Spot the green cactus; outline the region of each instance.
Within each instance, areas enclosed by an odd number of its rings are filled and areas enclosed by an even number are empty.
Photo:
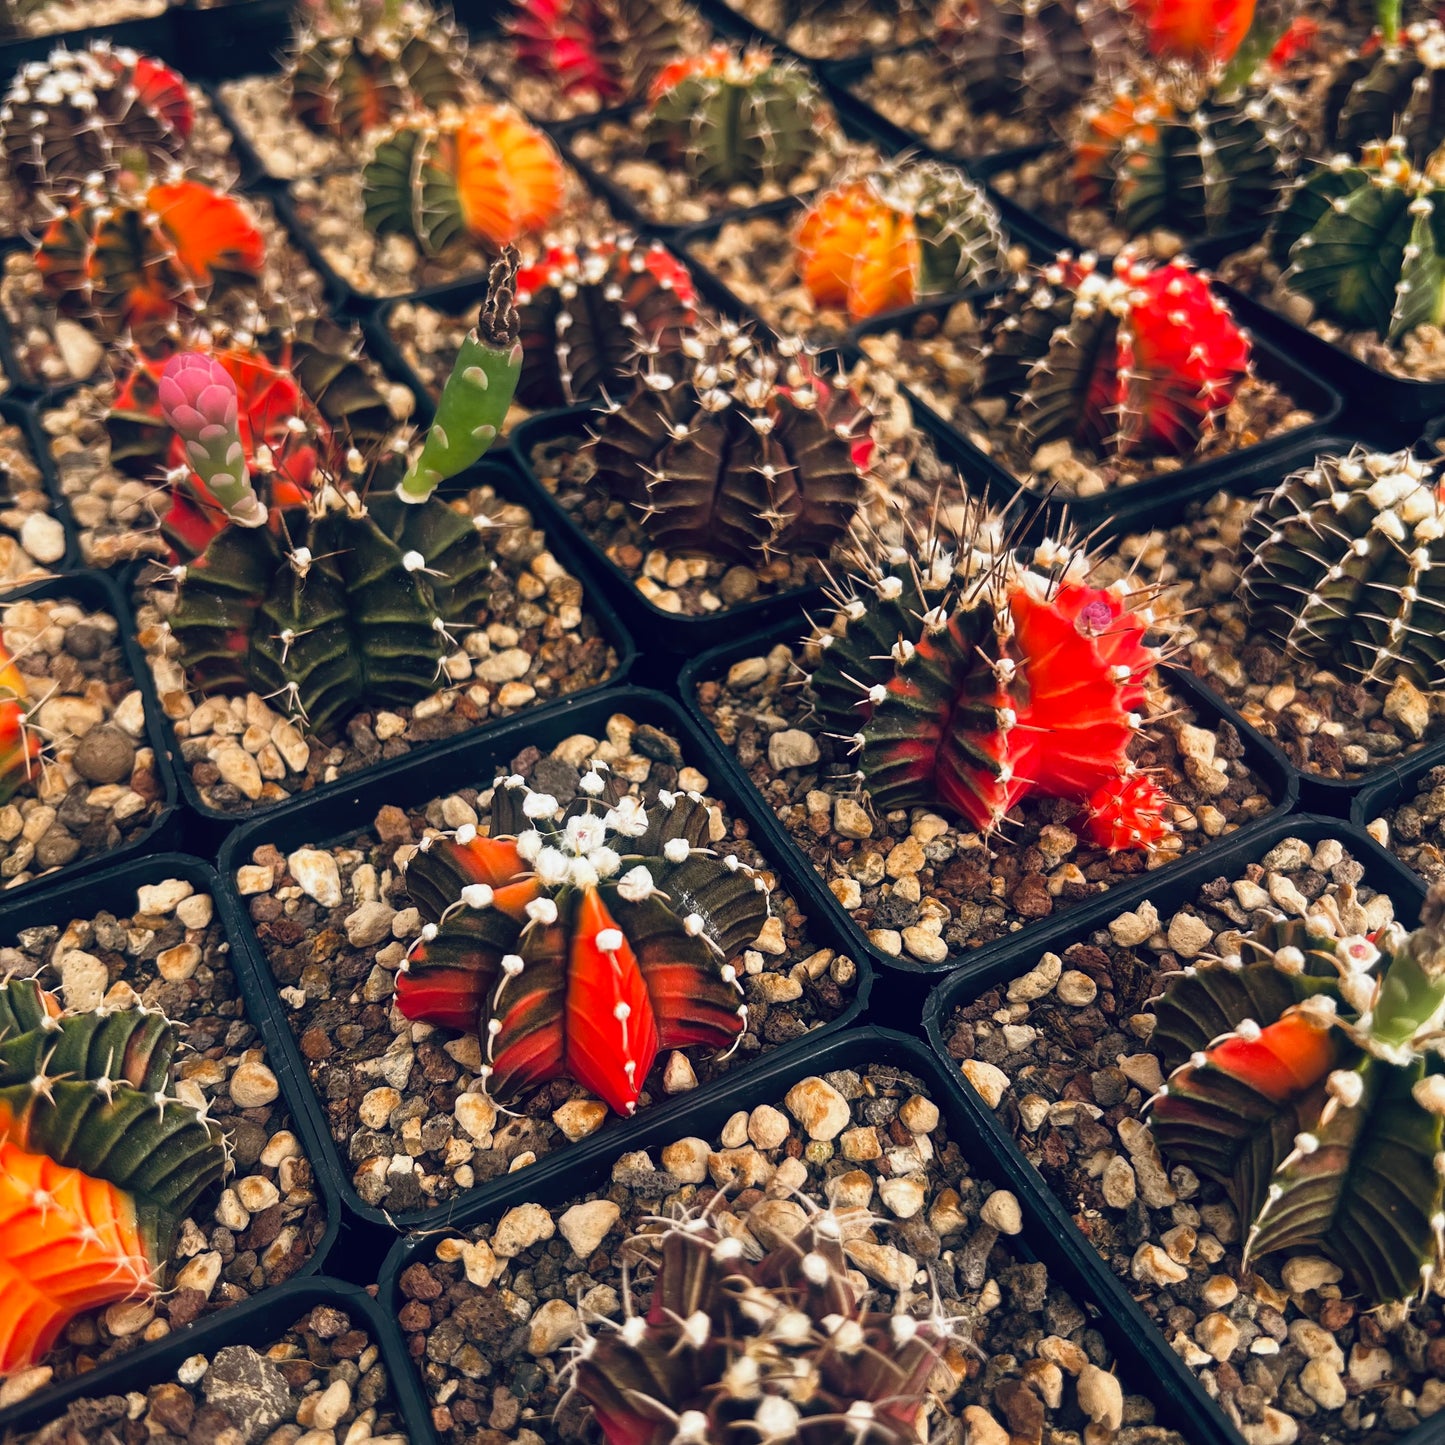
[[[1329,142],[1349,152],[1396,135],[1404,137],[1411,162],[1418,166],[1445,141],[1445,27],[1434,17],[1409,26],[1401,35],[1384,41],[1376,48],[1350,57],[1338,71],[1324,102],[1324,133]]]

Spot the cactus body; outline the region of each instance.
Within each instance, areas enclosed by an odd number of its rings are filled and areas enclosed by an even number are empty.
[[[517,307],[524,360],[516,398],[521,404],[539,409],[569,406],[618,382],[643,358],[665,365],[675,361],[694,318],[692,285],[685,268],[657,243],[643,244],[626,235],[583,248],[555,247],[517,274]]]
[[[1131,7],[1143,23],[1150,52],[1156,56],[1186,61],[1194,65],[1205,66],[1230,59],[1239,48],[1249,31],[1255,15],[1256,0],[1132,0]]]
[[[265,242],[245,204],[194,181],[180,180],[152,186],[141,195],[88,193],[48,225],[37,247],[35,262],[46,293],[61,313],[87,320],[109,335],[200,311],[209,298],[258,283],[265,260]]]
[[[99,41],[82,51],[55,50],[48,59],[21,66],[0,105],[0,147],[9,175],[28,202],[40,195],[53,204],[77,192],[97,175],[115,176],[123,169],[159,168],[179,158],[194,124],[191,103],[182,78],[155,59]]]
[[[310,129],[350,145],[414,112],[464,104],[468,97],[463,44],[451,23],[423,4],[407,3],[388,16],[372,17],[360,6],[353,6],[340,16],[324,16],[321,29],[303,28],[297,38],[287,75],[292,113]]]
[[[683,47],[684,23],[680,6],[668,0],[518,0],[506,27],[514,41],[518,60],[527,70],[555,81],[565,93],[593,96],[606,106],[642,98],[667,61]]]
[[[913,805],[942,806],[984,832],[996,828],[1015,804],[1031,794],[1076,799],[1118,816],[1099,791],[1132,774],[1127,750],[1142,725],[1146,687],[1161,654],[1144,640],[1148,618],[1133,610],[1127,589],[1089,586],[1087,557],[1054,543],[1040,548],[1030,568],[1002,549],[996,528],[981,527],[954,552],[931,539],[920,554],[884,564],[859,554],[834,599],[838,603],[832,625],[818,637],[824,651],[808,682],[819,725],[849,743],[864,790],[879,813]],[[1135,842],[1124,827],[1116,846],[1149,846],[1157,835],[1150,828]]]
[[[1080,204],[1108,204],[1119,225],[1131,236],[1160,226],[1182,236],[1206,236],[1247,229],[1262,233],[1293,166],[1293,141],[1286,114],[1278,99],[1266,91],[1250,91],[1238,97],[1195,97],[1187,83],[1128,84],[1081,114],[1074,139],[1074,179]]]
[[[1283,268],[1281,283],[1314,304],[1316,314],[1343,327],[1373,330],[1395,343],[1420,326],[1445,323],[1445,211],[1434,167],[1419,172],[1409,164],[1405,139],[1397,137],[1382,145],[1367,146],[1357,161],[1341,155],[1303,175],[1276,218],[1270,240],[1273,256]]]
[[[1127,49],[1125,20],[1110,0],[957,0],[940,8],[938,41],[962,98],[972,113],[1018,116],[1049,128],[1082,100],[1094,83],[1117,74]]]
[[[813,202],[796,235],[796,271],[817,303],[845,308],[852,318],[861,319],[924,297],[990,284],[1004,272],[1006,243],[997,212],[983,191],[957,170],[931,161],[905,161],[844,182]]]
[[[1436,1038],[1445,1009],[1445,941],[1440,928],[1443,897],[1437,888],[1426,901],[1421,927],[1411,934],[1393,922],[1374,936],[1333,936],[1327,916],[1275,924],[1248,940],[1248,954],[1195,966],[1172,980],[1157,1003],[1151,1044],[1171,1072],[1152,1106],[1150,1125],[1167,1162],[1185,1165],[1227,1186],[1246,1230],[1245,1261],[1286,1248],[1324,1255],[1338,1263],[1371,1305],[1426,1291],[1444,1259],[1440,1215],[1445,1202],[1445,1088]]]
[[[380,139],[364,170],[366,225],[376,236],[405,235],[430,256],[467,241],[497,250],[547,226],[559,212],[565,191],[562,161],[551,141],[510,106],[484,104],[405,122]]]
[[[834,388],[815,375],[799,344],[781,343],[773,353],[727,323],[702,327],[684,342],[684,359],[670,371],[656,366],[640,378],[630,400],[610,404],[601,416],[593,449],[598,485],[640,510],[640,526],[658,547],[756,563],[776,555],[824,555],[846,534],[861,501],[873,448],[867,430],[871,418],[848,392]]]
[[[572,1077],[622,1115],[632,1113],[659,1050],[701,1045],[726,1048],[743,1029],[747,1013],[730,960],[755,938],[768,914],[763,881],[733,857],[718,858],[708,847],[708,811],[700,795],[664,793],[646,806],[614,789],[611,806],[602,801],[607,782],[595,771],[585,776],[579,798],[563,811],[552,797],[529,790],[517,776],[496,781],[489,838],[468,827],[449,837],[426,839],[407,863],[406,883],[426,923],[396,983],[397,1004],[406,1017],[478,1033],[487,1046],[486,1086],[503,1102],[555,1078]]]
[[[1324,128],[1327,139],[1342,150],[1351,151],[1398,136],[1406,142],[1406,153],[1413,164],[1420,165],[1445,141],[1445,26],[1433,18],[1408,27],[1395,41],[1378,45],[1351,58],[1342,66],[1324,102]]]
[[[685,57],[669,64],[653,82],[646,134],[650,150],[684,168],[702,186],[760,185],[765,182],[785,183],[801,170],[818,145],[821,99],[807,72],[792,62],[777,59],[766,49],[739,50],[718,44],[703,54]]]
[[[40,1360],[70,1319],[83,1310],[155,1291],[178,1223],[201,1193],[222,1177],[225,1159],[221,1130],[194,1108],[166,1094],[177,1035],[162,1015],[140,1008],[64,1015],[32,979],[0,983],[0,1287],[8,1304],[0,1316],[0,1375]]]
[[[1123,254],[1105,271],[1090,256],[1076,259],[1064,252],[1057,261],[1021,281],[1001,299],[989,336],[978,393],[1009,398],[1012,424],[1030,447],[1064,437],[1099,454],[1188,455],[1205,435],[1249,368],[1250,343],[1201,274],[1182,262],[1152,267]]]
[[[1320,457],[1314,466],[1292,474],[1260,502],[1240,542],[1243,592],[1251,629],[1274,637],[1286,652],[1366,681],[1405,676],[1428,690],[1445,686],[1445,496],[1438,473],[1409,453],[1377,454],[1357,448],[1347,455]]]
[[[927,1379],[950,1341],[946,1322],[866,1310],[850,1279],[841,1218],[819,1210],[796,1235],[764,1252],[722,1234],[706,1215],[666,1224],[660,1233],[642,1237],[657,1252],[656,1275],[646,1313],[628,1312],[621,1326],[585,1338],[576,1357],[575,1387],[592,1408],[606,1445],[749,1445],[758,1440],[806,1445],[913,1445],[920,1437],[919,1416],[928,1399]]]

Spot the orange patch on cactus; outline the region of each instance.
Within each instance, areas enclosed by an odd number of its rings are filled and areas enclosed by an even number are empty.
[[[181,264],[195,281],[209,286],[220,272],[258,277],[266,260],[265,240],[248,211],[240,201],[194,181],[185,180],[152,186],[147,193],[147,205],[160,219],[172,241]]]
[[[511,244],[527,232],[542,229],[556,218],[563,202],[565,175],[560,157],[548,138],[509,106],[471,106],[455,136],[457,193],[466,230],[498,247]]]
[[[1080,205],[1097,205],[1105,201],[1116,179],[1115,170],[1116,159],[1127,141],[1132,140],[1141,147],[1151,145],[1158,137],[1157,120],[1173,116],[1174,106],[1147,90],[1137,95],[1121,90],[1107,107],[1090,113],[1082,132],[1074,144],[1072,172],[1077,200]]]
[[[149,1293],[155,1286],[154,1265],[149,1258],[131,1198],[113,1185],[24,1150],[8,1138],[0,1137],[0,1296],[6,1303],[0,1314],[0,1376],[40,1360],[69,1321],[79,1312]]]
[[[853,319],[862,319],[913,301],[918,242],[912,219],[885,203],[865,181],[857,181],[825,193],[806,215],[796,237],[796,272],[818,305],[843,307]]]
[[[1133,9],[1146,26],[1149,48],[1153,55],[1178,58],[1200,65],[1227,60],[1235,54],[1250,28],[1255,14],[1255,0],[1133,0]]]
[[[1338,1037],[1329,1025],[1297,1013],[1288,1014],[1259,1031],[1257,1038],[1231,1037],[1211,1048],[1207,1055],[1209,1063],[1277,1102],[1290,1099],[1318,1085],[1334,1066],[1338,1055]]]

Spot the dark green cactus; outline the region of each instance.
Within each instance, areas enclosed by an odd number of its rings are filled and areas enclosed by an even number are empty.
[[[1420,164],[1445,141],[1445,29],[1436,18],[1415,23],[1393,40],[1349,58],[1340,69],[1324,101],[1324,130],[1328,142],[1350,152],[1397,135],[1405,140],[1411,163]]]
[[[817,149],[822,99],[807,72],[793,62],[778,59],[763,48],[739,49],[717,44],[705,53],[676,60],[657,77],[646,132],[650,150],[685,168],[703,186],[759,185],[768,181],[785,183],[799,172]]]
[[[1306,921],[1279,922],[1248,940],[1248,955],[1207,962],[1174,976],[1157,1005],[1151,1044],[1171,1073],[1152,1103],[1150,1124],[1167,1163],[1185,1165],[1227,1186],[1246,1228],[1245,1261],[1285,1249],[1321,1253],[1338,1263],[1370,1303],[1400,1299],[1428,1289],[1445,1256],[1445,1086],[1437,1040],[1445,1003],[1445,892],[1438,887],[1428,897],[1416,932],[1392,923],[1373,937],[1339,936],[1338,921],[1322,910]]]
[[[1440,203],[1442,157],[1433,157],[1422,171],[1410,166],[1405,138],[1395,137],[1383,144],[1366,146],[1357,161],[1341,155],[1308,171],[1291,193],[1275,221],[1270,242],[1285,287],[1311,301],[1318,316],[1343,327],[1376,331],[1389,342],[1398,342],[1418,327],[1445,322],[1445,207]]]
[[[1438,470],[1405,451],[1387,455],[1355,448],[1347,455],[1324,456],[1289,477],[1259,503],[1240,541],[1243,590],[1251,630],[1275,638],[1286,652],[1366,681],[1405,676],[1426,689],[1445,687],[1445,504]]]

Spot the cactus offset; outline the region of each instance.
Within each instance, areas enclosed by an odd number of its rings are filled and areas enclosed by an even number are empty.
[[[199,1196],[222,1177],[225,1165],[224,1136],[202,1111],[166,1094],[177,1033],[161,1014],[142,1008],[64,1014],[33,980],[11,979],[0,985],[0,1291],[7,1303],[0,1319],[0,1375],[38,1362],[71,1319],[84,1310],[155,1292],[179,1223]]]
[[[1170,830],[1165,810],[1170,799],[1145,772],[1136,771],[1111,779],[1087,799],[1082,817],[1083,835],[1087,841],[1112,853],[1129,850],[1152,850]]]
[[[656,1252],[656,1274],[646,1314],[633,1314],[629,1300],[622,1325],[584,1336],[573,1359],[573,1386],[589,1404],[606,1445],[753,1445],[757,1441],[825,1445],[912,1445],[922,1438],[919,1418],[929,1399],[928,1378],[947,1350],[958,1326],[937,1315],[929,1319],[865,1309],[844,1251],[845,1219],[816,1208],[799,1232],[766,1250],[720,1231],[708,1213],[669,1223],[630,1242],[629,1249],[645,1243]]]
[[[478,533],[488,520],[462,515],[432,496],[438,483],[468,467],[487,450],[507,409],[521,361],[515,339],[494,345],[474,333],[464,347],[428,437],[394,493],[366,501],[333,481],[318,485],[305,508],[271,511],[257,496],[239,431],[236,385],[215,359],[187,352],[171,358],[161,379],[160,400],[168,420],[184,441],[186,461],[230,519],[192,563],[174,569],[180,593],[169,623],[189,678],[204,692],[256,690],[319,731],[361,705],[410,704],[435,691],[456,641],[451,629],[466,625],[487,593],[493,559]],[[499,265],[491,298],[506,315],[513,258]]]
[[[1249,228],[1261,234],[1294,165],[1294,137],[1281,99],[1270,91],[1252,89],[1236,95],[1200,94],[1195,80],[1177,75],[1142,83],[1132,80],[1081,112],[1073,134],[1073,176],[1080,205],[1106,205],[1121,228],[1132,236],[1161,226],[1181,236],[1207,236]]]
[[[465,69],[465,44],[453,24],[426,5],[409,0],[376,16],[367,5],[352,3],[331,6],[298,32],[286,76],[292,112],[307,128],[353,146],[370,133],[418,111],[432,111],[467,102],[470,88]]]
[[[598,486],[639,510],[641,527],[654,546],[758,564],[778,555],[825,555],[846,535],[861,502],[872,454],[869,413],[847,390],[818,378],[799,341],[784,341],[770,351],[730,323],[706,323],[684,340],[683,357],[672,372],[653,365],[639,381],[630,399],[605,406],[592,447]]]
[[[1004,274],[1006,242],[997,212],[983,191],[956,169],[929,160],[904,160],[843,181],[814,202],[797,231],[795,269],[816,303],[844,308],[852,319],[861,319],[924,297],[987,285]]]
[[[108,193],[87,188],[74,205],[51,221],[38,243],[34,261],[45,291],[61,313],[94,323],[106,336],[198,312],[214,297],[258,284],[265,261],[265,242],[248,208],[239,199],[215,191],[198,182],[180,179],[132,191]]]
[[[406,121],[379,139],[364,169],[365,223],[375,236],[402,235],[412,240],[428,255],[438,255],[452,245],[470,243],[497,250],[552,223],[562,207],[565,179],[561,158],[551,141],[509,105],[481,104]]]
[[[1126,22],[1113,0],[955,0],[940,7],[937,42],[963,101],[971,113],[1016,116],[1050,132],[1097,81],[1117,75],[1128,52]]]
[[[1339,1265],[1370,1305],[1427,1293],[1445,1257],[1445,1094],[1440,1040],[1445,1014],[1445,894],[1438,885],[1427,898],[1417,931],[1392,923],[1371,937],[1341,935],[1338,916],[1319,908],[1306,921],[1281,921],[1246,940],[1250,953],[1196,965],[1173,978],[1156,1004],[1151,1046],[1171,1073],[1152,1103],[1150,1125],[1165,1159],[1225,1184],[1246,1230],[1244,1262],[1284,1249],[1323,1254]]]
[[[1187,456],[1210,430],[1250,368],[1250,342],[1200,273],[1180,261],[1150,267],[1124,252],[1107,271],[1088,255],[1077,259],[1064,252],[1055,262],[1020,280],[999,302],[984,355],[978,395],[1007,397],[1012,428],[1028,447],[1066,438],[1098,455]]]
[[[823,117],[821,96],[805,69],[758,46],[745,50],[718,44],[703,53],[674,60],[654,80],[645,133],[651,152],[686,171],[701,186],[784,184],[800,172],[817,147]]]
[[[1392,42],[1372,45],[1344,63],[1325,98],[1323,121],[1326,140],[1348,152],[1397,136],[1403,139],[1411,162],[1420,166],[1445,140],[1445,26],[1433,18],[1410,26]]]
[[[0,109],[0,148],[8,173],[27,205],[41,198],[53,208],[64,197],[74,195],[96,175],[115,177],[123,170],[164,166],[180,157],[191,132],[194,112],[182,77],[154,59],[98,41],[83,51],[54,50],[47,60],[23,65],[12,81]]]
[[[1445,208],[1441,195],[1445,156],[1435,155],[1422,171],[1410,166],[1405,138],[1396,137],[1381,145],[1366,146],[1358,161],[1341,155],[1303,175],[1276,217],[1269,242],[1275,259],[1282,267],[1281,284],[1312,302],[1317,315],[1342,327],[1377,331],[1387,342],[1398,342],[1419,326],[1445,323]]]
[[[537,262],[518,270],[517,307],[524,360],[516,400],[527,407],[546,409],[569,406],[616,383],[642,358],[665,365],[675,361],[694,319],[694,292],[686,269],[658,243],[647,244],[627,235],[581,247],[553,246]]]
[[[555,81],[564,93],[592,96],[605,106],[641,99],[670,58],[684,48],[685,17],[678,0],[646,0],[517,0],[507,24],[519,63],[533,73]]]
[[[765,882],[734,857],[708,848],[708,810],[700,795],[663,793],[646,805],[609,784],[595,768],[582,777],[578,799],[564,811],[551,796],[530,790],[520,777],[499,778],[494,786],[489,837],[468,825],[448,837],[426,837],[406,865],[407,888],[426,922],[397,979],[396,1003],[406,1017],[478,1034],[486,1046],[486,1085],[503,1103],[555,1078],[573,1078],[620,1114],[632,1114],[659,1051],[692,1046],[732,1047],[748,1016],[732,961],[757,935],[769,913]]]
[[[1144,640],[1149,617],[1122,583],[1103,589],[1090,585],[1088,558],[1066,544],[1042,543],[1028,564],[1005,548],[998,525],[974,515],[956,551],[930,536],[917,554],[904,550],[883,562],[860,550],[849,558],[850,571],[830,595],[836,609],[831,625],[817,635],[822,654],[807,683],[819,725],[850,746],[862,787],[879,814],[914,805],[944,807],[983,832],[998,828],[1011,808],[1030,795],[1073,799],[1118,818],[1121,811],[1099,792],[1133,773],[1128,749],[1142,728],[1147,686],[1163,655]],[[1109,847],[1149,847],[1157,836],[1150,827],[1134,840],[1130,826],[1109,827]]]
[[[1259,503],[1241,539],[1242,591],[1251,630],[1274,638],[1289,656],[1311,660],[1366,682],[1405,676],[1426,689],[1445,688],[1445,491],[1438,470],[1405,451],[1384,455],[1357,448],[1344,456],[1321,456],[1312,467],[1293,473]]]

